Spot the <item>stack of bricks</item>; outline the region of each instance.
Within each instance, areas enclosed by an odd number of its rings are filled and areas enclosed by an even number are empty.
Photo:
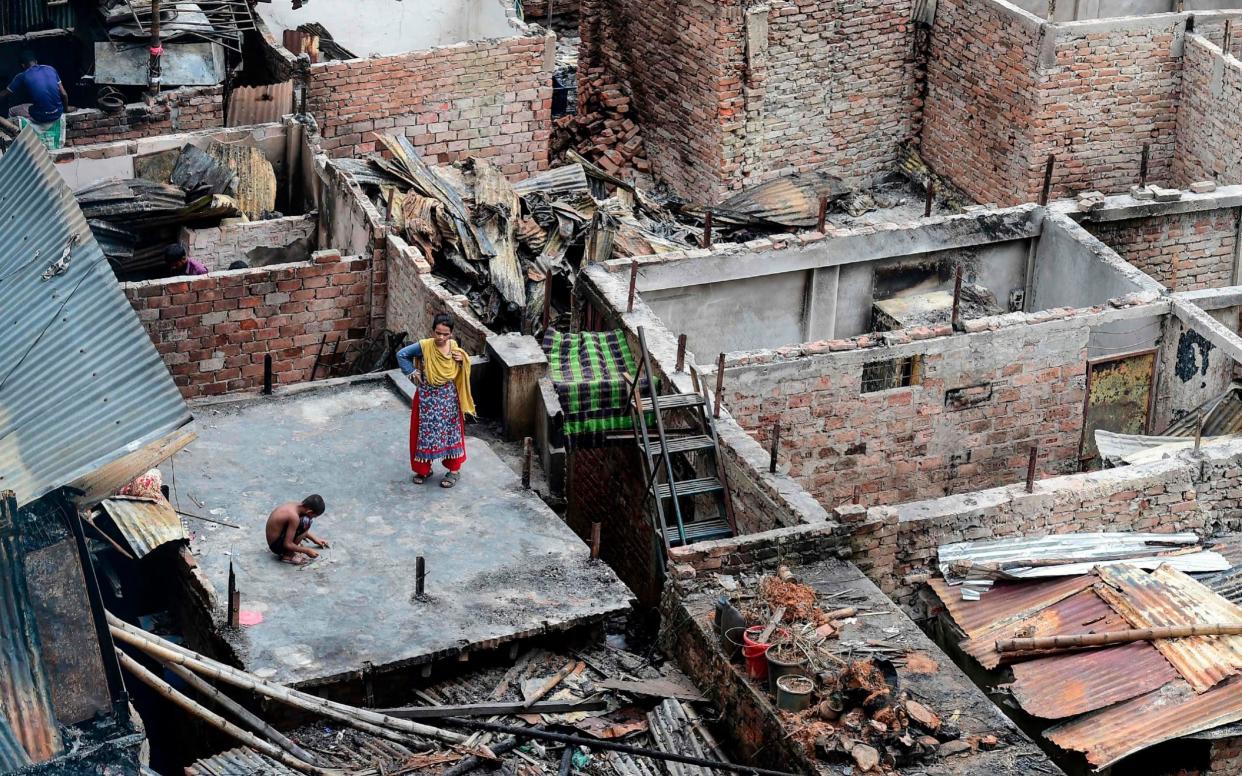
[[[1133,265],[1173,291],[1188,291],[1225,287],[1232,284],[1239,210],[1234,207],[1099,223],[1084,223],[1086,229]]]
[[[219,86],[192,88],[186,87],[162,93],[153,105],[142,103],[131,104],[116,112],[107,112],[96,109],[82,109],[66,114],[66,142],[70,145],[82,145],[157,136],[179,132],[222,127],[224,123],[223,89]]]
[[[585,91],[578,113],[564,116],[556,120],[552,144],[552,155],[557,158],[572,149],[613,175],[632,169],[643,174],[650,172],[651,167],[630,98],[615,81],[611,80],[603,68],[595,67],[579,74],[587,80],[579,88]]]
[[[258,388],[264,383],[264,355],[272,355],[275,383],[285,385],[309,380],[321,351],[325,353],[315,376],[328,377],[335,365],[347,363],[357,345],[365,338],[370,314],[367,279],[370,261],[358,258],[342,258],[337,251],[320,251],[305,263],[121,284],[128,298],[186,399]]]
[[[1184,68],[1181,103],[1178,111],[1176,132],[1178,153],[1173,163],[1175,183],[1184,186],[1203,180],[1215,180],[1223,184],[1242,183],[1242,63],[1234,56],[1225,56],[1221,49],[1200,35],[1187,35],[1183,60]],[[1242,22],[1238,22],[1233,36],[1242,39]]]
[[[320,63],[311,66],[307,105],[320,127],[322,148],[333,157],[358,157],[377,150],[377,134],[404,133],[431,164],[447,164],[469,157],[487,158],[509,176],[522,177],[546,169],[551,128],[552,77],[554,36],[549,33],[469,42],[391,56]]]

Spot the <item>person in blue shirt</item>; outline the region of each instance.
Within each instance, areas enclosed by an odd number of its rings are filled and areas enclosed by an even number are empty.
[[[21,56],[23,70],[14,77],[6,89],[0,90],[0,99],[14,94],[24,102],[11,108],[8,115],[19,119],[19,124],[25,125],[22,120],[32,123],[42,142],[50,148],[58,148],[63,145],[64,135],[63,117],[68,97],[57,71],[50,66],[40,65],[32,52],[26,51]]]

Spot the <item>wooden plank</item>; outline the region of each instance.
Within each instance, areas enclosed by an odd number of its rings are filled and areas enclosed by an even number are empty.
[[[666,679],[642,679],[631,681],[615,679],[604,679],[596,684],[601,687],[628,693],[660,698],[676,698],[682,700],[696,702],[702,702],[707,699],[695,689]]]
[[[484,716],[523,713],[547,714],[604,711],[607,707],[606,701],[597,697],[578,701],[551,701],[534,703],[528,706],[521,703],[488,703],[406,707],[375,710],[386,715],[407,719],[438,718],[458,716]]]

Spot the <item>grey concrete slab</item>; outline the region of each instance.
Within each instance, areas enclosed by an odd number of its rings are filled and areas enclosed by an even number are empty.
[[[244,610],[261,612],[263,622],[243,629],[237,645],[246,669],[289,685],[324,680],[360,669],[365,661],[378,668],[420,662],[443,655],[596,620],[629,607],[630,592],[605,564],[589,561],[589,548],[534,494],[521,489],[519,478],[481,440],[469,438],[462,480],[451,490],[438,487],[439,474],[420,487],[411,483],[408,465],[409,406],[384,383],[366,383],[288,397],[201,408],[198,439],[175,459],[177,493],[182,508],[205,511],[244,526],[242,531],[193,521],[192,550],[223,600],[230,560],[235,567]],[[309,566],[297,567],[279,562],[266,547],[262,528],[273,506],[314,492],[322,493],[328,509],[311,530],[333,545]],[[413,601],[415,556],[427,557],[427,601]]]

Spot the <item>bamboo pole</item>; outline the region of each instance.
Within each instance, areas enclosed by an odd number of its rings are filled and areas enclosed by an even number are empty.
[[[276,746],[236,726],[177,691],[124,652],[117,650],[117,654],[123,668],[141,682],[179,707],[247,746],[285,765],[313,776],[325,776],[345,773],[340,770],[321,768],[302,761]]]
[[[268,740],[298,759],[312,765],[318,765],[317,759],[260,718],[190,670],[180,665],[172,663],[163,663],[166,667],[202,695],[212,700],[221,707],[230,712]]]
[[[461,734],[335,702],[264,680],[240,670],[207,658],[126,623],[109,613],[108,620],[114,637],[162,660],[168,660],[183,665],[199,674],[245,689],[250,690],[298,708],[349,723],[358,729],[403,743],[407,742],[406,738],[397,736],[393,731],[435,739],[455,744],[464,743],[467,737]]]
[[[1089,634],[1070,634],[1045,637],[1004,639],[995,642],[996,651],[1002,653],[1009,652],[1083,648],[1170,638],[1181,638],[1199,636],[1232,635],[1242,635],[1242,625],[1217,625],[1171,626],[1135,629]]]

